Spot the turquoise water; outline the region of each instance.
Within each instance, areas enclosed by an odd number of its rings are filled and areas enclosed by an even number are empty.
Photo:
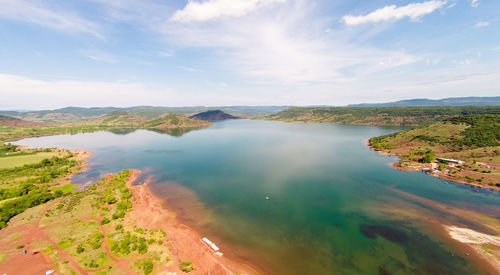
[[[390,168],[387,164],[394,161],[394,157],[382,156],[368,149],[363,143],[367,138],[394,132],[399,129],[368,126],[325,124],[290,124],[279,122],[235,120],[221,122],[204,129],[192,131],[180,136],[174,136],[142,130],[133,131],[101,132],[27,139],[17,143],[40,147],[59,147],[90,150],[94,153],[90,160],[89,171],[75,177],[76,182],[83,183],[97,178],[106,173],[131,168],[143,169],[143,177],[152,176],[153,180],[150,187],[155,194],[167,198],[167,205],[179,211],[181,220],[216,242],[229,255],[234,255],[272,274],[472,274],[478,272],[477,266],[442,237],[429,229],[426,219],[430,217],[435,221],[467,227],[488,233],[488,229],[465,217],[453,213],[452,209],[468,209],[500,220],[500,193],[487,190],[473,193],[470,187],[445,182],[418,172],[403,172]]]

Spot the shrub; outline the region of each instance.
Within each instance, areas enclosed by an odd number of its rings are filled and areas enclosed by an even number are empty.
[[[150,274],[153,270],[153,266],[154,268],[152,261],[150,260],[145,260],[143,263],[143,270],[145,275]]]
[[[138,251],[140,254],[144,254],[147,253],[148,249],[148,247],[146,243],[144,242],[140,242],[138,247]]]
[[[430,163],[434,160],[434,156],[435,157],[433,152],[431,151],[433,150],[429,150],[425,155],[423,159],[422,158],[422,162],[426,163]]]
[[[102,225],[104,225],[110,223],[110,222],[109,218],[106,217],[102,219],[100,223]]]
[[[193,266],[191,261],[184,261],[182,262],[181,262],[179,267],[183,272],[188,273],[194,270],[194,266]]]

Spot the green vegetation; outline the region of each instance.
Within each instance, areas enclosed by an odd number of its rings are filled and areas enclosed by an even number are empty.
[[[138,273],[149,274],[154,273],[155,266],[162,266],[169,258],[169,249],[161,244],[166,236],[164,231],[136,227],[133,222],[125,219],[127,213],[132,210],[132,193],[126,183],[130,176],[130,171],[126,170],[116,174],[108,175],[95,184],[84,190],[75,192],[60,198],[50,206],[40,205],[45,208],[33,208],[15,217],[16,224],[20,221],[36,221],[40,217],[40,228],[56,243],[59,248],[64,249],[84,270],[99,268],[105,274],[104,269],[120,274],[120,270],[111,257],[126,258],[137,264],[130,266]],[[40,249],[54,261],[64,266],[64,259],[58,256],[54,247],[47,243]],[[100,213],[104,213],[104,217],[100,217]],[[117,218],[111,217],[117,213]],[[35,213],[29,211],[37,209]],[[103,232],[107,232],[106,237]]]
[[[443,120],[460,115],[489,114],[500,114],[500,106],[454,106],[448,107],[441,106],[437,107],[323,107],[311,108],[295,107],[287,109],[276,114],[262,118],[268,120],[277,120],[289,122],[323,122],[353,124],[366,124],[386,126],[420,126]]]
[[[11,168],[24,165],[27,164],[32,164],[37,163],[45,159],[48,159],[55,156],[57,156],[60,154],[57,152],[37,152],[39,153],[33,152],[34,153],[29,152],[31,153],[23,153],[25,154],[20,153],[7,158],[6,157],[2,158],[0,158],[0,169]]]
[[[4,228],[9,220],[16,215],[23,212],[27,209],[44,203],[55,198],[63,196],[72,192],[71,188],[62,187],[57,184],[59,180],[79,169],[77,161],[72,159],[72,154],[67,151],[59,151],[54,149],[48,152],[38,152],[34,155],[26,155],[11,157],[8,159],[17,165],[11,167],[0,169],[0,228]],[[34,160],[30,158],[37,156],[38,162],[34,163]],[[10,151],[19,149],[11,147]],[[39,154],[45,158],[40,159]]]
[[[10,144],[4,144],[0,145],[0,154],[3,155],[8,155],[10,153],[14,153],[19,151],[18,146]]]
[[[186,128],[199,127],[209,125],[212,123],[204,121],[195,119],[188,118],[175,114],[169,114],[164,116],[157,119],[151,120],[145,123],[143,127],[147,129],[156,129],[160,130],[174,128]]]
[[[436,175],[447,179],[465,182],[470,182],[492,186],[500,186],[500,114],[485,114],[483,115],[467,115],[450,118],[430,125],[383,136],[371,138],[369,142],[374,149],[383,151],[400,156],[401,162],[397,165],[403,168],[437,170]],[[436,162],[436,157],[459,160],[464,163],[455,164],[446,161]]]
[[[8,257],[8,255],[4,253],[0,253],[0,264],[4,262]]]
[[[469,126],[466,130],[462,132],[463,138],[456,141],[458,145],[483,147],[488,146],[498,146],[500,143],[500,115],[471,115],[469,116],[463,116],[452,118],[447,120],[454,124],[458,124],[463,123],[469,125]]]
[[[0,123],[0,142],[11,141],[17,140],[30,137],[37,137],[54,135],[67,134],[74,134],[88,132],[93,132],[103,130],[111,129],[117,126],[97,126],[89,125],[67,126],[63,125],[53,126],[22,127],[6,126],[2,126]]]
[[[194,267],[191,261],[185,261],[181,262],[179,267],[183,272],[188,273],[194,270]]]
[[[136,262],[136,266],[141,270],[143,271],[143,274],[148,275],[146,274],[151,274],[153,270],[154,266],[153,261],[151,260],[145,259],[147,260],[141,260]]]

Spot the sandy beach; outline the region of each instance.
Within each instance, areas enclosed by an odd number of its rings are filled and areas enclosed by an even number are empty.
[[[500,237],[479,232],[472,230],[472,229],[454,226],[445,226],[445,228],[451,238],[467,246],[471,249],[485,262],[489,263],[495,270],[496,274],[500,274]]]

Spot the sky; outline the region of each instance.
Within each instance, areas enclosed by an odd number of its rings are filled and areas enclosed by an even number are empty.
[[[71,0],[0,0],[0,109],[52,109],[69,106],[115,106],[119,107],[143,105],[164,106],[283,105],[341,105],[370,102],[386,102],[404,99],[474,96],[500,96],[500,0],[494,0],[190,0]]]

